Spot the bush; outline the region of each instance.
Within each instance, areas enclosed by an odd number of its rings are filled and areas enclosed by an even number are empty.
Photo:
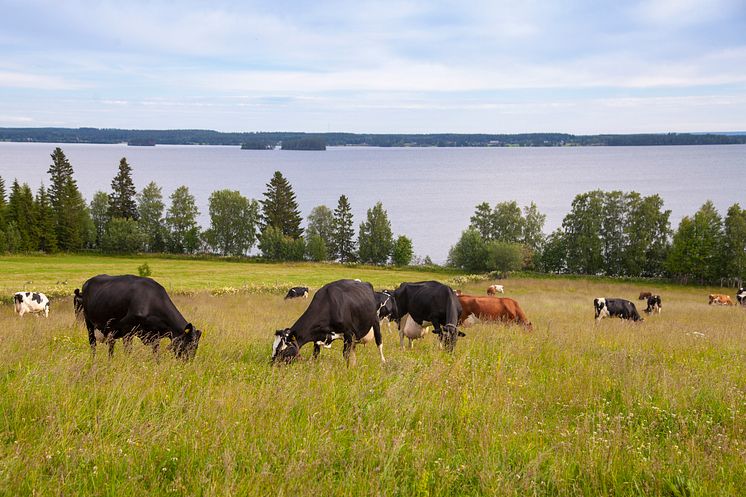
[[[299,261],[303,260],[306,250],[304,239],[302,238],[293,239],[283,234],[282,229],[272,226],[268,226],[260,236],[259,248],[262,252],[262,256],[268,259],[278,261]]]
[[[114,218],[108,222],[102,238],[101,245],[102,251],[110,253],[133,253],[141,251],[146,241],[146,236],[140,229],[137,221],[132,219]]]
[[[524,257],[524,252],[523,245],[518,243],[512,243],[492,241],[487,244],[487,268],[491,271],[498,271],[504,273],[521,269]]]
[[[144,277],[148,277],[152,275],[152,272],[147,262],[144,263],[138,267],[138,272],[139,276]]]
[[[470,228],[463,232],[458,242],[451,248],[448,258],[448,264],[465,270],[471,272],[478,272],[487,270],[488,251],[486,244],[479,232],[476,229]]]
[[[327,246],[323,238],[318,233],[310,236],[306,245],[306,255],[308,259],[318,262],[328,260],[328,251]]]
[[[394,245],[391,258],[394,265],[399,266],[405,266],[411,263],[413,256],[413,250],[412,241],[407,237],[402,235],[398,237],[394,243]]]

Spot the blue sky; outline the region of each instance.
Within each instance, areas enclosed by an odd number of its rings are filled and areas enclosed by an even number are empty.
[[[79,126],[135,128],[206,128],[227,131],[473,132],[506,133],[552,131],[578,133],[746,130],[746,0],[550,1],[297,1],[188,2],[132,0],[125,2],[0,0],[0,127]]]

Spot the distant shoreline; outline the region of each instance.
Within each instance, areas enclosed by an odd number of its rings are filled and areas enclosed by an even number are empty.
[[[341,133],[265,132],[240,133],[205,130],[139,130],[84,128],[0,128],[0,142],[115,144],[128,144],[132,146],[175,145],[214,145],[237,146],[247,149],[260,149],[271,150],[277,147],[321,150],[325,147],[343,146],[394,147],[434,147],[447,148],[480,147],[551,147],[703,145],[746,144],[746,132],[708,133],[613,134],[577,135],[562,133],[484,134],[379,134]]]

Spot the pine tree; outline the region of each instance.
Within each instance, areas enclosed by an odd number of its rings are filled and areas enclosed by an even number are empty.
[[[334,228],[333,245],[330,251],[332,258],[336,258],[342,262],[354,262],[356,258],[356,250],[354,238],[353,218],[350,205],[347,197],[343,194],[338,201],[338,205],[334,212]]]
[[[84,200],[73,176],[73,169],[62,150],[58,146],[51,155],[52,163],[48,171],[51,180],[48,192],[56,223],[56,234],[59,248],[63,250],[77,250],[86,245],[89,241],[92,223]]]
[[[359,231],[359,257],[362,262],[377,264],[384,264],[388,261],[393,249],[393,236],[390,223],[387,214],[380,201],[372,208],[367,211],[367,218],[365,222],[361,223]]]
[[[35,224],[37,228],[38,238],[38,249],[49,253],[57,251],[56,225],[55,227],[54,211],[47,192],[42,184],[37,193],[35,201],[36,206],[35,209],[36,219]]]
[[[34,203],[33,194],[27,183],[20,185],[16,179],[12,185],[8,203],[8,220],[9,224],[13,224],[17,227],[20,238],[20,244],[17,250],[24,251],[35,251],[38,247],[38,234],[36,230],[36,211]]]
[[[295,195],[290,184],[280,171],[276,171],[267,186],[267,190],[264,194],[265,199],[261,201],[262,207],[262,229],[271,226],[281,229],[284,235],[296,239],[302,236],[303,232],[301,225],[302,219]]]
[[[112,192],[109,198],[110,203],[109,208],[109,214],[111,218],[118,218],[138,220],[138,214],[136,200],[135,202],[136,190],[132,178],[132,170],[125,157],[120,160],[118,173],[111,182]]]

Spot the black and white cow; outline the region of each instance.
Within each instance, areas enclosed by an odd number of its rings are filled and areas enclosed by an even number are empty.
[[[628,300],[615,298],[594,298],[595,318],[597,322],[606,317],[617,317],[624,319],[635,321],[643,321],[638,312],[634,304]]]
[[[331,282],[317,291],[307,309],[290,328],[276,331],[272,352],[272,362],[282,361],[289,362],[298,357],[302,346],[310,342],[314,344],[314,358],[318,355],[321,346],[329,347],[333,341],[340,338],[344,340],[343,355],[349,366],[355,364],[355,343],[367,342],[369,338],[374,339],[379,350],[382,362],[386,362],[382,348],[382,340],[377,312],[376,298],[371,284],[348,279]]]
[[[170,348],[177,358],[188,360],[194,358],[202,332],[186,321],[171,300],[163,286],[151,279],[132,275],[117,276],[99,275],[86,280],[81,291],[75,294],[81,298],[82,311],[88,332],[89,343],[94,354],[97,341],[107,342],[109,349],[109,356],[113,355],[114,341],[119,338],[124,338],[126,347],[133,336],[137,336],[157,353],[161,338],[171,338]]]
[[[746,288],[743,288],[743,287],[738,289],[738,291],[736,295],[737,300],[740,305],[746,305]]]
[[[413,321],[420,326],[426,321],[433,324],[433,333],[437,334],[442,344],[449,352],[453,351],[458,337],[466,335],[457,329],[457,325],[462,309],[457,296],[451,288],[436,281],[427,281],[414,283],[402,283],[393,293],[397,308],[397,319],[401,319],[404,315],[409,314]]]
[[[381,292],[375,292],[377,307],[377,311],[379,322],[386,318],[389,322],[395,321],[398,315],[398,312],[395,299],[394,299],[392,290],[384,290]]]
[[[647,308],[643,311],[648,314],[661,313],[662,309],[662,301],[660,295],[652,295],[647,298]]]
[[[288,292],[284,298],[285,300],[289,299],[300,298],[308,298],[309,291],[309,287],[292,287]]]
[[[48,317],[50,303],[48,298],[43,293],[35,292],[16,292],[14,295],[14,308],[16,313],[21,317],[27,313],[34,314],[39,313],[43,313],[45,317]]]

